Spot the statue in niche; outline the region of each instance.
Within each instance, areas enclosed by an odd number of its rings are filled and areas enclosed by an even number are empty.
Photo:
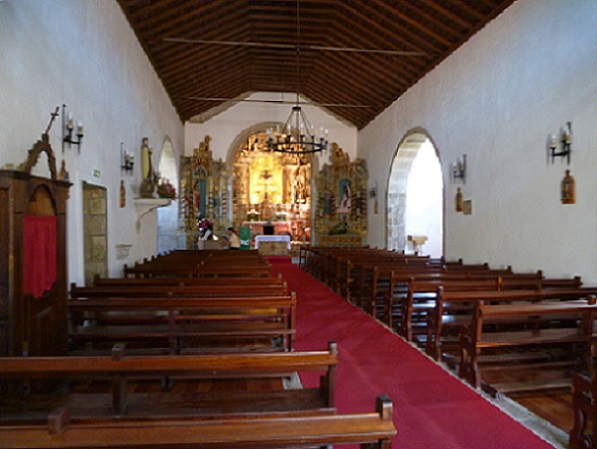
[[[338,209],[338,213],[350,213],[352,204],[352,194],[351,190],[350,181],[346,179],[342,179],[340,182],[340,191],[341,195],[340,203]]]

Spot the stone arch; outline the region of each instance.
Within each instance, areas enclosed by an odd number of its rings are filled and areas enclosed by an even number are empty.
[[[430,143],[440,164],[441,160],[437,148],[428,132],[422,128],[413,128],[405,134],[398,145],[391,164],[388,179],[386,203],[387,207],[386,216],[386,248],[403,252],[410,249],[407,244],[407,212],[408,180],[415,160],[423,145]],[[437,212],[441,221],[441,228],[440,235],[433,237],[440,240],[440,245],[442,256],[444,247],[443,238],[443,206],[444,202],[443,197],[443,178],[441,182],[442,190],[441,208]],[[443,177],[440,170],[439,176]]]
[[[179,247],[178,240],[178,221],[179,201],[173,201],[169,207],[158,208],[157,213],[157,252],[162,253]],[[157,166],[157,170],[162,178],[166,178],[177,188],[177,196],[180,192],[178,166],[174,149],[170,138],[167,135],[162,142],[159,160]]]

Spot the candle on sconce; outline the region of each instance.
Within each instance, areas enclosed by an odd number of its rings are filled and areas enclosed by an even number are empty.
[[[550,148],[556,148],[557,144],[556,134],[552,134],[550,138]]]
[[[77,124],[77,135],[82,136],[83,134],[83,125],[81,121],[80,120]],[[71,127],[72,129],[72,124]]]
[[[569,121],[567,125],[567,126],[564,130],[564,143],[569,144],[571,143],[572,138],[571,125]]]
[[[72,130],[74,126],[73,125],[73,117],[71,112],[69,112],[67,118],[67,128],[71,130]]]

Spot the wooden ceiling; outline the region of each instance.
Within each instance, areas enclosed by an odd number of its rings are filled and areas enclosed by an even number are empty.
[[[297,85],[302,97],[321,106],[336,116],[360,128],[365,126],[409,88],[515,0],[173,0],[172,0],[117,0],[161,79],[182,121],[208,117],[234,99],[242,99],[255,92],[297,92]]]

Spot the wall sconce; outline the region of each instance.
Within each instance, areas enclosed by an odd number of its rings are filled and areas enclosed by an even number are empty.
[[[551,161],[553,164],[556,157],[567,157],[567,164],[570,165],[571,147],[572,135],[571,126],[571,122],[567,122],[566,127],[562,129],[561,134],[560,140],[561,146],[561,150],[557,152],[557,139],[555,134],[551,134],[549,141],[549,146]]]
[[[67,118],[66,111],[66,105],[62,104],[62,151],[64,152],[65,143],[68,143],[69,149],[73,145],[77,145],[79,151],[80,153],[80,146],[82,142],[83,134],[83,127],[82,122],[78,121],[76,132],[77,139],[74,141],[73,135],[74,127],[72,114],[70,111]]]
[[[374,213],[377,214],[378,212],[378,198],[377,200],[378,192],[378,187],[377,182],[376,180],[375,186],[370,188],[369,193],[369,197],[374,200]]]
[[[373,199],[377,198],[377,192],[378,188],[377,186],[377,182],[376,182],[374,187],[371,187],[369,191],[369,196],[372,200]]]
[[[459,179],[464,183],[466,182],[466,173],[467,165],[466,154],[463,154],[462,159],[458,158],[457,162],[452,165],[451,169],[452,181]]]
[[[126,172],[132,173],[134,165],[134,156],[132,153],[128,153],[127,151],[123,149],[123,144],[121,141],[120,145],[121,161],[121,169],[125,171]]]

